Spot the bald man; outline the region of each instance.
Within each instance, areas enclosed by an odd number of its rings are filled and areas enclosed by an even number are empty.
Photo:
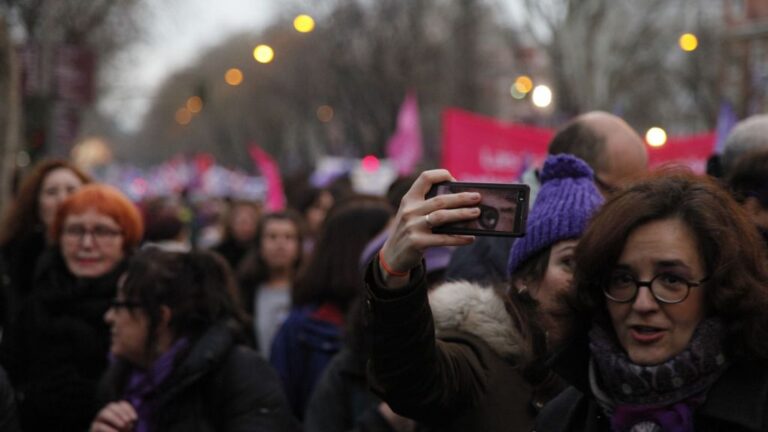
[[[584,160],[595,171],[595,182],[601,192],[606,196],[644,175],[648,169],[648,154],[644,142],[638,133],[622,119],[610,113],[599,111],[592,111],[576,117],[561,128],[551,140],[548,149],[549,154],[570,153]],[[508,254],[514,239],[506,237],[478,237],[473,244],[459,248],[454,253],[446,271],[446,279],[462,279],[481,282],[502,282],[508,279],[506,272]],[[537,189],[534,184],[532,191]]]

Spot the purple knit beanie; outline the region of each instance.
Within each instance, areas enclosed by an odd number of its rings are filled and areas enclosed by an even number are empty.
[[[589,219],[595,210],[603,203],[604,199],[594,184],[592,170],[584,161],[570,154],[549,155],[544,164],[541,175],[542,185],[528,217],[526,235],[516,240],[511,248],[508,263],[508,274],[512,274],[528,259],[540,251],[560,241],[581,237]]]

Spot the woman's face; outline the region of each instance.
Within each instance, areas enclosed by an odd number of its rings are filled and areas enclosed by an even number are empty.
[[[316,200],[306,211],[305,217],[307,222],[307,226],[310,232],[315,235],[319,233],[321,229],[328,212],[334,204],[334,199],[330,192],[326,191],[322,191],[319,195]]]
[[[52,223],[59,205],[68,197],[81,187],[83,183],[71,169],[61,167],[50,171],[45,177],[42,182],[38,198],[38,216],[47,229]]]
[[[270,269],[288,269],[292,268],[299,256],[300,248],[298,237],[298,229],[292,221],[283,219],[274,219],[266,222],[261,240],[261,254],[264,261]]]
[[[117,297],[103,318],[111,328],[111,342],[110,351],[114,356],[141,366],[147,360],[146,345],[149,332],[149,320],[147,315],[138,303],[126,300],[120,289]]]
[[[238,243],[243,244],[251,242],[255,236],[257,228],[259,216],[259,211],[253,205],[237,205],[232,209],[231,224],[231,231],[233,236]]]
[[[577,240],[565,240],[554,244],[551,248],[549,260],[546,271],[542,279],[536,283],[532,283],[529,288],[532,297],[539,302],[539,309],[542,319],[542,323],[547,333],[547,342],[550,349],[559,345],[565,338],[568,325],[572,317],[564,299],[572,292],[573,272],[573,258],[574,250],[577,244]]]
[[[607,306],[618,341],[626,351],[631,361],[641,365],[652,365],[662,363],[683,351],[688,345],[696,327],[705,315],[703,287],[691,287],[688,297],[680,303],[674,304],[661,303],[655,299],[648,287],[641,287],[633,301],[626,303],[618,303],[606,298]],[[706,277],[703,260],[698,251],[698,246],[694,232],[681,219],[672,218],[648,222],[630,232],[614,272],[627,274],[640,281],[649,281],[662,272],[693,282],[698,282]]]
[[[68,268],[75,276],[86,278],[98,277],[106,274],[114,268],[124,257],[124,239],[121,228],[114,219],[91,208],[82,213],[67,215],[62,226],[60,241],[61,252]]]

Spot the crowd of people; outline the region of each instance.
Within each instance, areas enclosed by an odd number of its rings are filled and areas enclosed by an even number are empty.
[[[523,176],[533,193],[524,236],[516,238],[441,234],[432,228],[478,218],[482,192],[474,190],[429,197],[432,186],[455,179],[445,170],[432,170],[394,182],[385,198],[356,194],[341,181],[331,187],[288,190],[290,209],[270,213],[254,201],[230,200],[214,236],[204,234],[183,197],[154,197],[138,204],[64,160],[42,161],[22,179],[0,229],[0,431],[390,431],[768,431],[768,116],[756,116],[738,124],[728,137],[718,173],[696,174],[675,166],[650,171],[644,141],[620,117],[592,111],[567,122],[553,137],[545,163]]]

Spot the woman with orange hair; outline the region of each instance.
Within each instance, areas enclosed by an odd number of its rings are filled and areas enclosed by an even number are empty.
[[[59,206],[50,229],[51,248],[40,257],[34,279],[34,292],[21,307],[17,319],[5,333],[0,348],[0,363],[5,367],[17,393],[22,430],[86,430],[96,411],[96,384],[107,366],[110,333],[103,317],[116,293],[117,280],[124,271],[126,259],[138,246],[143,234],[143,226],[140,212],[123,194],[113,187],[97,184],[91,184],[82,187]]]

